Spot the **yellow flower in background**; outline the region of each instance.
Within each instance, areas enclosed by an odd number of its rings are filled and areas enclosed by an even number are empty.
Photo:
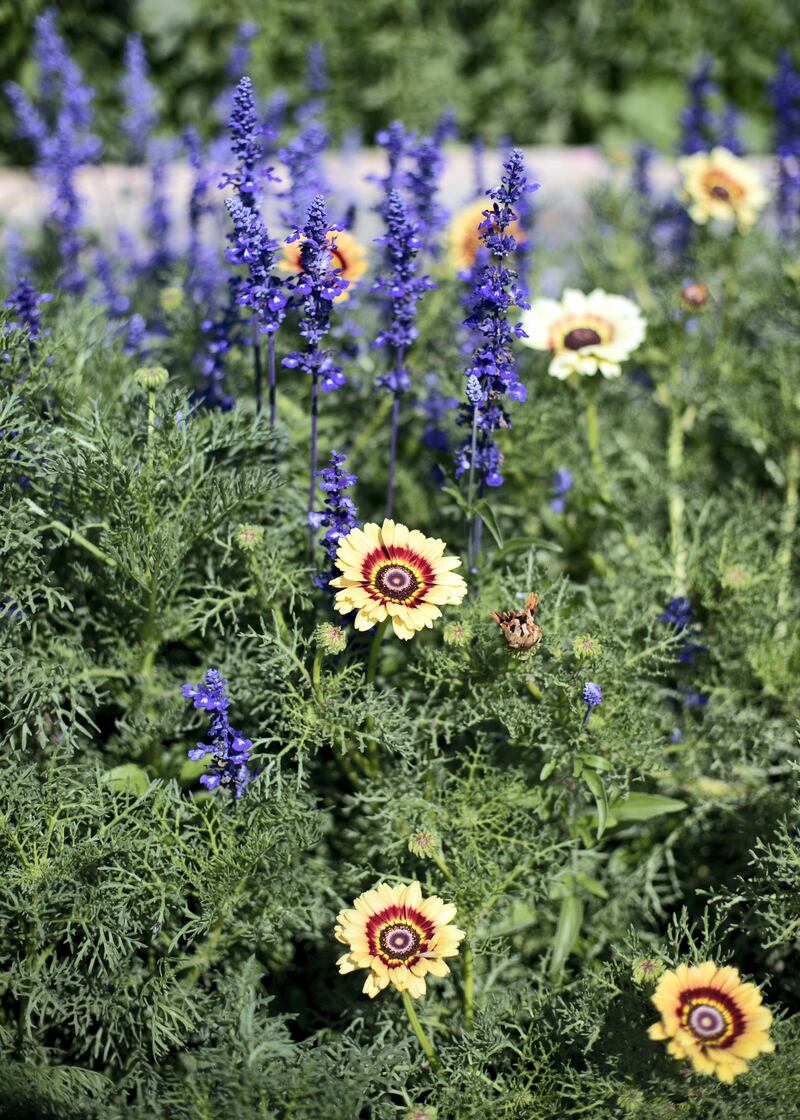
[[[633,353],[645,337],[646,323],[638,306],[626,297],[609,294],[598,288],[587,295],[574,289],[565,289],[560,301],[544,298],[533,301],[529,310],[522,312],[521,324],[527,336],[519,341],[533,349],[550,350],[553,355],[548,372],[561,380],[575,374],[591,376],[599,372],[606,378],[620,376],[622,363]]]
[[[445,541],[430,538],[390,519],[385,519],[381,527],[371,522],[354,529],[339,541],[335,564],[343,574],[330,581],[330,586],[339,589],[333,604],[342,615],[356,610],[355,629],[365,631],[391,617],[395,636],[404,640],[412,638],[415,632],[425,627],[431,628],[434,620],[441,617],[440,605],[461,603],[468,588],[462,577],[452,570],[461,565],[460,558],[444,555]]]
[[[724,148],[717,147],[709,153],[698,153],[678,160],[678,166],[682,176],[681,196],[693,221],[699,224],[705,224],[712,219],[735,221],[741,232],[747,232],[756,221],[759,213],[768,200],[769,194],[759,173],[746,161]]]
[[[340,270],[341,277],[349,282],[349,286],[336,298],[335,302],[342,302],[348,299],[350,294],[367,271],[367,254],[365,248],[346,230],[328,232],[327,241],[332,254],[331,268]],[[285,271],[297,273],[302,272],[302,252],[303,239],[299,238],[291,243],[283,245],[283,256],[278,265]]]
[[[661,1014],[661,1020],[650,1027],[648,1032],[651,1039],[668,1041],[667,1051],[676,1059],[689,1059],[697,1073],[712,1076],[728,1083],[748,1069],[748,1061],[775,1049],[768,1033],[772,1020],[771,1012],[763,1006],[761,994],[753,983],[742,983],[737,968],[719,967],[711,960],[696,966],[681,965],[674,971],[668,971],[661,978],[651,1000]]]
[[[342,975],[362,968],[370,970],[363,987],[363,992],[373,998],[390,984],[417,999],[426,993],[426,974],[442,977],[450,974],[443,958],[457,956],[459,943],[466,934],[451,924],[457,909],[437,896],[423,898],[419,882],[407,885],[393,886],[382,882],[376,889],[365,892],[354,901],[353,908],[339,912],[335,933],[336,939],[350,948],[336,961]]]
[[[479,199],[458,213],[451,222],[448,231],[447,240],[449,260],[454,269],[459,271],[470,268],[474,264],[478,250],[482,245],[480,237],[479,226],[484,220],[484,211],[491,205],[488,199],[484,200]],[[518,247],[526,244],[527,236],[516,219],[508,228],[506,233],[514,237]]]

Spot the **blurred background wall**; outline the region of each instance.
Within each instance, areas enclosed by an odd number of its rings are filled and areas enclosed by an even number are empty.
[[[794,42],[800,8],[795,0],[480,0],[153,0],[60,0],[59,24],[88,80],[96,87],[99,123],[109,122],[103,138],[107,159],[118,155],[119,138],[113,126],[120,102],[118,84],[125,38],[132,30],[141,33],[160,94],[163,128],[171,132],[190,123],[211,130],[213,102],[229,83],[225,66],[238,29],[248,20],[258,28],[248,69],[262,94],[283,87],[292,105],[302,101],[308,48],[315,40],[324,44],[329,74],[328,123],[335,137],[356,133],[368,141],[391,119],[399,116],[410,126],[430,129],[444,102],[453,107],[462,137],[530,143],[599,144],[612,146],[642,139],[668,151],[674,146],[686,78],[703,54],[712,55],[721,92],[744,112],[743,135],[750,151],[769,148],[767,81],[774,71],[777,53]],[[30,51],[33,22],[47,4],[42,0],[0,0],[0,79],[30,83],[34,69]],[[0,99],[0,130],[3,161],[16,164],[29,158],[29,149],[13,139],[12,117],[5,99]]]

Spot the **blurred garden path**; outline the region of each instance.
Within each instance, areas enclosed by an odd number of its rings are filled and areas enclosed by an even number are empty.
[[[588,212],[587,193],[594,187],[612,177],[627,178],[630,159],[626,152],[613,164],[594,147],[537,147],[524,148],[529,175],[541,186],[534,199],[537,212],[536,241],[543,249],[569,243],[578,237]],[[141,232],[150,191],[149,168],[107,164],[82,169],[77,185],[84,204],[87,226],[97,231],[102,241],[114,244],[121,229],[135,236]],[[378,149],[363,149],[356,152],[330,152],[324,167],[332,190],[332,213],[341,215],[351,203],[357,205],[356,231],[366,241],[379,233],[374,207],[379,191],[369,177],[385,175],[385,151]],[[23,233],[37,228],[48,213],[50,191],[28,171],[0,168],[0,212],[3,224]],[[449,145],[446,150],[446,166],[441,185],[440,201],[451,215],[475,198],[475,175],[473,153],[465,146]],[[171,164],[167,179],[173,235],[178,249],[185,231],[187,206],[193,173],[186,163]],[[500,157],[496,150],[483,156],[484,182],[489,186],[499,177]],[[675,179],[671,161],[655,161],[654,180],[663,185]],[[222,205],[217,210],[221,230],[228,228]],[[272,217],[269,202],[266,206],[268,223]]]

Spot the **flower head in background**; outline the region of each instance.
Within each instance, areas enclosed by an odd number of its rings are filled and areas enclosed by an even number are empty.
[[[695,223],[703,225],[714,219],[735,222],[742,233],[747,232],[752,227],[769,198],[769,194],[759,173],[746,161],[724,148],[716,147],[709,153],[698,153],[681,159],[678,165],[682,176],[681,199],[686,203],[689,215]]]
[[[450,973],[444,958],[456,957],[465,932],[450,924],[456,915],[456,908],[435,895],[423,899],[419,882],[391,887],[385,883],[359,896],[353,903],[353,908],[338,913],[335,938],[349,949],[336,961],[341,975],[360,969],[370,970],[363,987],[363,993],[374,999],[389,984],[417,999],[426,993],[426,974],[443,977]]]
[[[470,269],[474,265],[483,246],[483,241],[481,235],[486,205],[484,200],[478,199],[455,215],[449,226],[447,236],[448,258],[454,270],[460,272]],[[520,225],[519,221],[516,217],[507,227],[506,234],[514,238],[515,248],[525,243],[526,235]]]
[[[622,363],[635,351],[645,337],[646,322],[638,306],[626,297],[609,294],[598,288],[587,295],[574,289],[565,289],[561,301],[546,298],[535,300],[521,318],[526,337],[521,340],[532,349],[551,351],[553,356],[549,366],[549,374],[563,380],[574,374],[590,376],[600,373],[607,378],[619,377]]]
[[[329,570],[316,576],[314,582],[319,588],[326,588],[337,575],[336,560],[339,542],[362,523],[358,520],[356,505],[348,492],[356,483],[358,478],[342,469],[346,456],[334,450],[330,453],[329,467],[317,472],[320,482],[320,488],[325,495],[325,510],[309,514],[309,520],[313,528],[326,527],[326,532],[320,541],[329,562]]]
[[[420,238],[426,249],[434,255],[438,255],[439,247],[436,238],[437,232],[447,219],[446,212],[439,202],[438,197],[445,162],[439,142],[433,137],[425,137],[410,146],[409,154],[411,165],[405,176],[405,184],[410,200],[410,211],[419,228]]]
[[[771,1012],[763,1006],[761,994],[753,983],[742,983],[737,968],[717,966],[712,960],[695,966],[680,965],[675,971],[668,971],[661,978],[651,1000],[661,1015],[660,1021],[650,1027],[648,1032],[650,1039],[668,1041],[667,1051],[678,1060],[689,1060],[696,1072],[730,1083],[737,1076],[747,1071],[749,1062],[762,1053],[773,1052],[774,1046],[768,1035],[772,1020]]]
[[[567,467],[560,467],[553,473],[552,480],[552,486],[553,496],[550,500],[549,504],[551,509],[554,513],[560,514],[565,512],[566,506],[565,497],[574,488],[574,477]]]
[[[146,54],[141,36],[134,34],[127,37],[124,53],[124,75],[119,84],[126,109],[122,119],[122,131],[127,143],[127,155],[131,162],[136,164],[145,163],[149,137],[157,121],[155,105],[155,91],[150,81]]]
[[[788,238],[796,231],[800,215],[800,75],[794,68],[790,51],[783,51],[780,56],[778,70],[770,85],[775,117],[775,152],[778,162],[778,177],[776,201],[781,232],[784,238]]]
[[[221,787],[229,790],[236,799],[240,798],[253,777],[248,765],[252,742],[230,726],[228,717],[229,701],[227,694],[227,682],[217,670],[209,669],[201,682],[196,685],[184,684],[183,689],[184,698],[192,700],[194,707],[213,714],[209,732],[210,743],[198,743],[196,748],[187,751],[189,759],[196,761],[210,756],[210,772],[201,776],[200,782],[208,791]]]
[[[330,255],[330,268],[336,270],[341,279],[347,282],[347,287],[341,289],[335,298],[335,302],[345,302],[367,271],[367,258],[366,249],[348,231],[330,229],[326,237],[327,244]],[[303,270],[303,250],[304,240],[300,238],[284,245],[282,257],[278,266],[288,273],[300,274]]]
[[[51,293],[39,293],[38,289],[27,279],[22,277],[4,303],[4,307],[12,312],[11,321],[5,324],[2,333],[7,334],[13,331],[27,331],[29,342],[36,342],[43,334],[40,309],[41,304],[48,302],[52,299]]]
[[[713,145],[716,133],[716,118],[710,102],[717,93],[717,86],[712,77],[713,59],[706,57],[701,60],[697,70],[687,84],[687,104],[680,116],[682,131],[680,151],[684,155],[689,155],[699,152],[707,152]]]
[[[328,194],[329,189],[321,158],[328,147],[329,137],[327,130],[319,120],[312,118],[305,124],[300,133],[279,150],[278,155],[285,167],[288,177],[287,186],[279,197],[286,202],[281,217],[288,227],[297,227],[302,223],[314,197]]]
[[[390,617],[396,637],[406,641],[424,627],[431,628],[435,619],[441,617],[440,605],[458,605],[467,593],[466,582],[453,570],[461,565],[460,558],[444,555],[445,541],[431,538],[386,518],[381,526],[371,523],[354,529],[340,541],[336,556],[336,565],[342,574],[331,581],[330,586],[338,589],[334,606],[343,615],[357,610],[354,625],[357,630],[367,630]]]

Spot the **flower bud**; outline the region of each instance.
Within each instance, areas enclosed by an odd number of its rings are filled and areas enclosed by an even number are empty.
[[[472,636],[471,627],[465,622],[458,621],[449,623],[443,630],[443,639],[445,643],[450,646],[461,647],[466,646],[470,641]]]
[[[249,524],[243,524],[238,527],[235,536],[236,543],[241,550],[247,552],[253,551],[260,546],[263,541],[264,535],[264,529],[260,526]]]
[[[589,662],[595,659],[600,655],[601,649],[601,645],[599,641],[588,634],[582,634],[575,638],[572,647],[574,656],[580,661],[585,662]]]
[[[663,962],[654,957],[642,957],[635,960],[632,965],[632,977],[636,985],[655,984],[665,969]]]
[[[160,294],[160,303],[163,310],[167,312],[176,310],[183,305],[184,298],[182,290],[176,286],[171,286],[162,290]]]
[[[141,388],[148,391],[156,391],[161,389],[167,384],[169,377],[168,371],[162,367],[140,367],[134,373],[134,379]]]
[[[344,629],[332,623],[322,623],[315,628],[314,636],[318,646],[325,654],[341,654],[347,647],[347,636]]]
[[[410,852],[419,858],[432,858],[434,853],[438,853],[440,842],[437,834],[429,830],[420,830],[409,837],[408,846]]]

